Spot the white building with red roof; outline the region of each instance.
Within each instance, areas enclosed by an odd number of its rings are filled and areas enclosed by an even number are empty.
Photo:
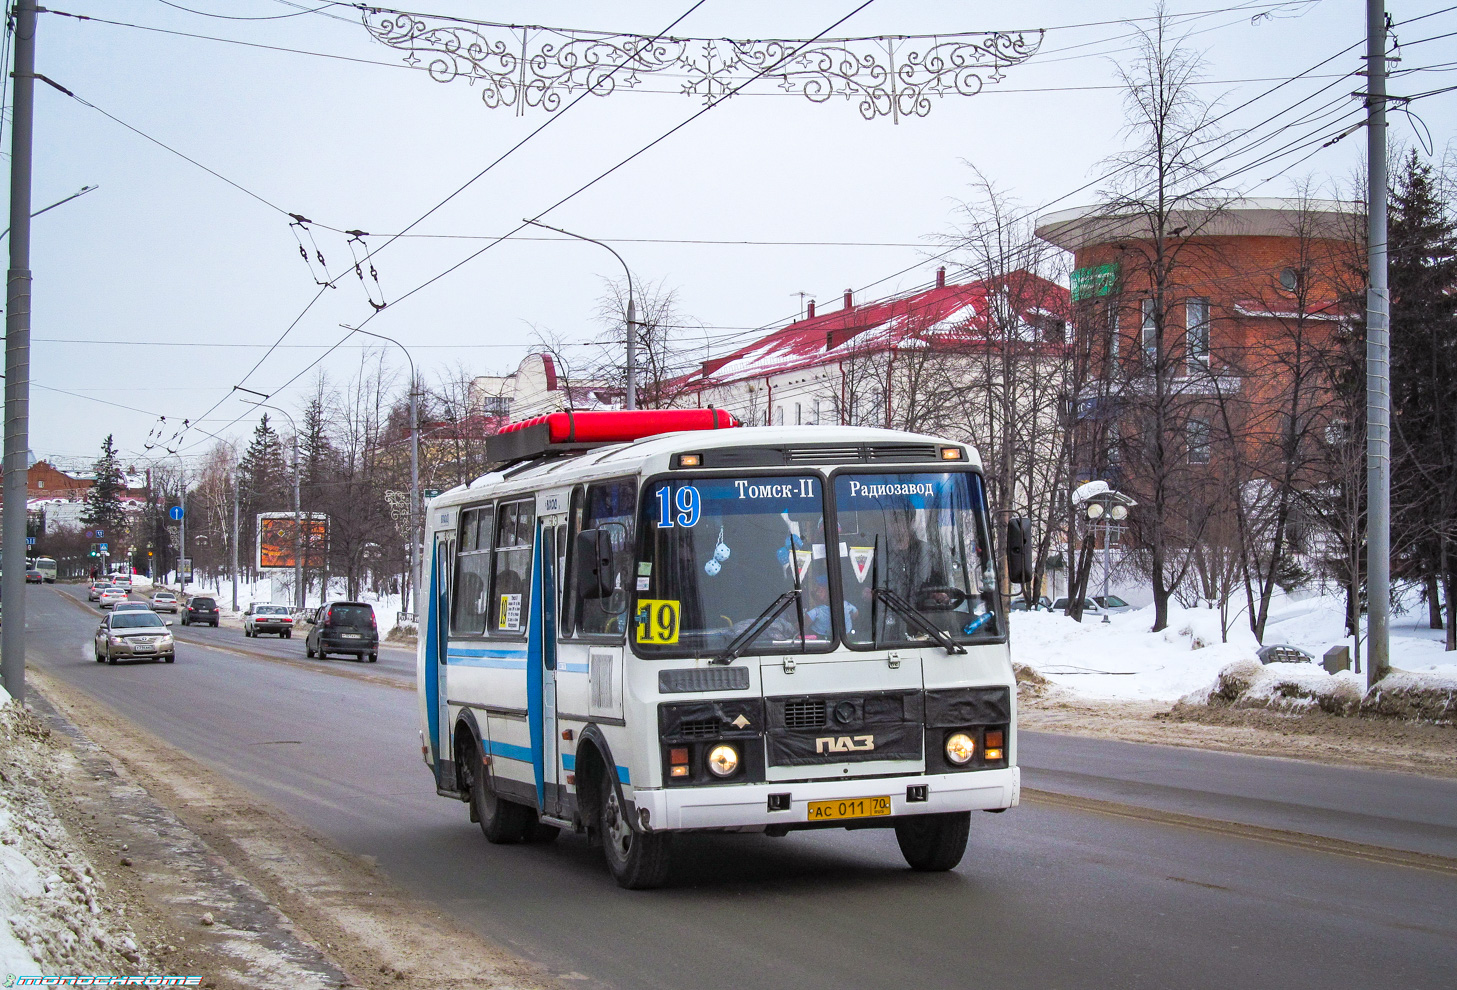
[[[1005,358],[1009,339],[1019,360],[1060,356],[1066,347],[1069,306],[1068,289],[1023,270],[1000,279],[949,284],[942,268],[933,287],[897,296],[856,304],[847,290],[842,309],[819,313],[811,301],[807,316],[721,357],[704,362],[700,370],[675,384],[676,404],[725,408],[747,424],[860,425],[907,429],[946,428],[947,406],[943,394],[973,388],[977,379],[987,373],[987,355]]]

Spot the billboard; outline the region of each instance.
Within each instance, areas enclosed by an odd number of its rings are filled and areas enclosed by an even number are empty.
[[[261,570],[292,570],[295,566],[295,518],[293,513],[274,512],[257,514],[257,543],[256,566]],[[328,545],[328,516],[321,513],[302,513],[302,542],[304,567],[322,569],[325,565],[325,558]]]

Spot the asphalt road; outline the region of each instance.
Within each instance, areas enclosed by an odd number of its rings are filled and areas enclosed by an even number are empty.
[[[89,649],[94,621],[59,586],[27,589],[30,662],[105,702],[352,850],[374,856],[399,884],[438,904],[469,927],[562,974],[577,974],[589,986],[677,988],[1143,987],[1381,986],[1451,988],[1457,968],[1457,874],[1033,801],[1003,815],[976,815],[969,855],[951,875],[918,875],[906,870],[890,832],[809,832],[778,839],[752,835],[690,836],[680,842],[671,887],[643,894],[620,891],[583,838],[567,836],[551,846],[489,846],[459,804],[437,797],[419,754],[412,682],[382,654],[379,665],[302,660],[302,641],[245,640],[236,630],[181,630],[177,664],[95,664]],[[1028,786],[1152,807],[1367,841],[1395,833],[1394,847],[1450,850],[1457,791],[1446,782],[1225,754],[1027,734],[1023,754]]]

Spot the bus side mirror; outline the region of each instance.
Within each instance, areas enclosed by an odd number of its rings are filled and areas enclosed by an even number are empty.
[[[1007,528],[1006,555],[1008,580],[1012,583],[1025,585],[1033,580],[1031,552],[1032,546],[1030,521],[1023,517],[1013,517],[1008,521]]]
[[[614,592],[611,584],[612,562],[612,549],[609,534],[598,529],[587,529],[578,533],[575,551],[575,582],[579,597],[583,599],[599,599],[608,597]]]

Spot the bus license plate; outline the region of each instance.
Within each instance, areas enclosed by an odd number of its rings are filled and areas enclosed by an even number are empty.
[[[892,813],[890,796],[876,796],[864,798],[808,802],[808,821],[820,821],[836,819],[888,816]]]

